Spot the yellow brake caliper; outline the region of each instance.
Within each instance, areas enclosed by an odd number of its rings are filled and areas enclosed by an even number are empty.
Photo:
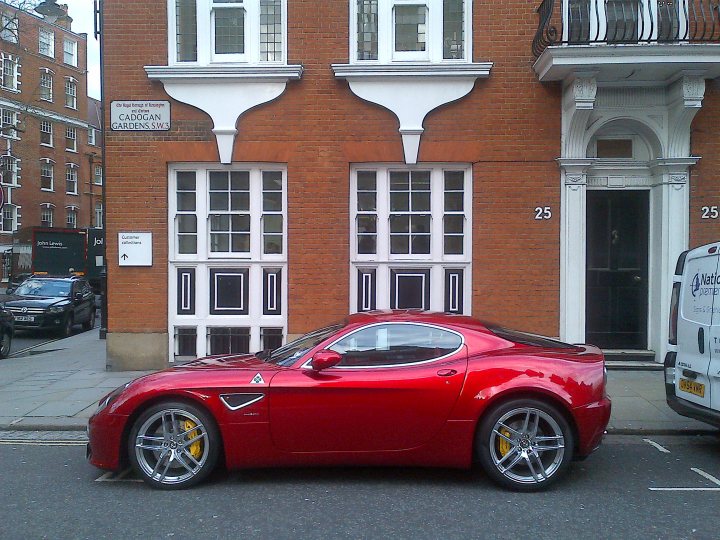
[[[190,445],[189,450],[190,454],[196,459],[200,459],[202,455],[202,439],[199,439]],[[190,420],[184,420],[183,425],[184,430],[187,431],[197,426],[197,424]],[[187,434],[187,439],[190,440],[199,435],[199,430],[194,430]]]
[[[506,439],[499,437],[498,440],[498,450],[503,458],[511,449],[511,445]],[[500,429],[500,433],[506,437],[511,438],[511,433],[506,429]]]

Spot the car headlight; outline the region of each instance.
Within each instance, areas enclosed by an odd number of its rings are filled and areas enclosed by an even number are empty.
[[[52,306],[47,309],[47,312],[52,314],[57,313],[61,313],[66,310],[64,306]]]
[[[98,406],[98,411],[103,409],[118,398],[125,389],[130,385],[132,381],[121,386],[117,388],[105,396],[99,401]]]

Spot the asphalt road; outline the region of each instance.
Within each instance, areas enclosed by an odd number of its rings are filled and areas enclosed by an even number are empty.
[[[32,350],[39,345],[49,342],[61,339],[57,333],[52,331],[32,331],[16,330],[11,346],[10,355],[12,357],[24,356],[32,354]],[[83,331],[81,325],[76,325],[73,330],[73,335]]]
[[[329,538],[379,538],[446,539],[492,538],[573,539],[580,538],[717,539],[720,535],[717,512],[720,507],[720,437],[653,437],[650,442],[635,436],[608,436],[603,447],[586,461],[573,463],[570,474],[550,491],[537,494],[519,494],[498,489],[479,471],[404,469],[298,469],[233,472],[220,471],[208,482],[191,490],[175,492],[154,491],[130,475],[108,475],[85,463],[83,443],[6,440],[16,438],[63,438],[63,434],[0,433],[0,460],[3,478],[0,501],[3,517],[3,538],[175,538],[270,538],[274,539]]]

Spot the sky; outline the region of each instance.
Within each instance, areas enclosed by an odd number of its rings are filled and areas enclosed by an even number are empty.
[[[87,61],[88,67],[88,95],[93,98],[100,99],[100,71],[99,40],[95,39],[94,34],[94,25],[93,21],[94,13],[94,5],[93,0],[59,0],[57,4],[64,4],[68,5],[70,17],[73,19],[72,26],[72,31],[76,33],[88,33],[87,43],[88,55]]]

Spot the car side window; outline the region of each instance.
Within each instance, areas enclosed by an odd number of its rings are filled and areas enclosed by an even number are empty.
[[[352,367],[390,366],[416,363],[442,357],[455,351],[463,344],[460,335],[436,327],[413,324],[377,324],[354,332],[334,344],[330,349],[339,353],[344,357],[338,366]]]

